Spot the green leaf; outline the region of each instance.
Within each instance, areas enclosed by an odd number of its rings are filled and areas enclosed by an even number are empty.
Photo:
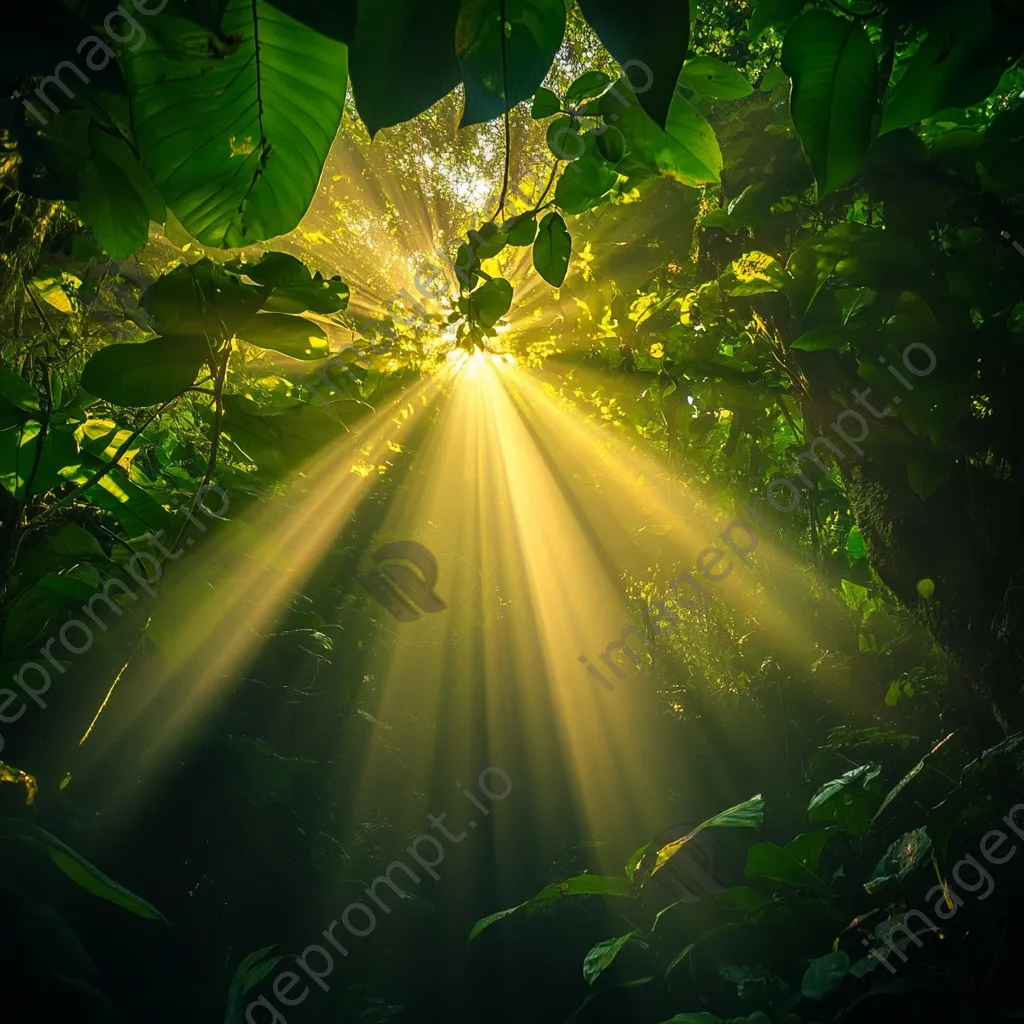
[[[164,13],[159,26],[137,50],[121,49],[130,99],[135,140],[144,166],[181,224],[202,244],[223,248],[244,246],[291,231],[304,215],[316,190],[324,162],[337,133],[344,105],[347,79],[347,48],[294,20],[264,0],[228,0],[219,33],[205,30],[193,22]]]
[[[658,850],[650,878],[666,864],[689,842],[704,829],[712,827],[737,828],[760,828],[763,821],[764,803],[763,797],[759,794],[743,802],[734,806],[704,821],[684,837],[670,842]]]
[[[95,352],[86,363],[82,375],[82,387],[93,395],[117,405],[132,407],[150,406],[166,402],[192,385],[209,354],[209,349],[205,339],[193,335],[159,337],[146,342],[109,345]]]
[[[800,888],[807,888],[821,894],[828,894],[828,889],[820,878],[800,861],[788,847],[784,848],[768,842],[753,844],[748,853],[746,872],[747,877],[762,877]]]
[[[623,92],[637,90],[633,102],[638,98],[640,106],[659,128],[666,125],[678,78],[689,47],[690,29],[690,0],[659,0],[638,10],[622,0],[580,0],[580,9],[602,43],[623,68],[632,84],[620,84],[615,87]]]
[[[535,120],[545,119],[560,112],[562,108],[561,102],[555,93],[541,86],[535,93],[531,109],[531,117]]]
[[[157,908],[110,878],[50,833],[28,822],[7,819],[0,822],[0,833],[13,836],[42,847],[62,872],[84,889],[141,917],[163,921],[167,921]]]
[[[513,286],[504,278],[494,278],[484,283],[469,295],[469,319],[489,329],[509,311],[513,295]]]
[[[236,969],[229,990],[224,1020],[224,1024],[240,1024],[243,1020],[243,997],[266,977],[283,958],[283,956],[269,956],[270,952],[277,946],[271,945],[255,951],[244,958]]]
[[[621,936],[598,943],[587,953],[583,965],[583,975],[588,984],[592,985],[601,974],[611,965],[622,948],[639,933],[635,930]]]
[[[465,86],[465,108],[460,128],[492,120],[534,94],[546,76],[565,33],[566,15],[564,0],[461,0],[455,36],[455,50]]]
[[[864,835],[868,830],[873,812],[880,799],[868,788],[880,774],[880,765],[869,763],[852,769],[841,776],[822,785],[812,798],[807,808],[809,821],[831,820],[854,835]]]
[[[680,84],[698,93],[720,99],[738,99],[752,94],[753,88],[748,80],[733,67],[713,57],[702,56],[691,59],[684,64],[680,78]]]
[[[531,902],[535,903],[574,895],[595,895],[636,898],[636,890],[627,878],[619,876],[603,876],[584,873],[545,887]]]
[[[781,67],[776,65],[768,68],[765,72],[759,85],[759,89],[765,92],[769,92],[784,85],[788,86],[790,81],[789,77]]]
[[[721,277],[720,284],[727,295],[741,297],[772,293],[783,290],[789,282],[789,276],[779,261],[765,253],[752,251],[733,261]]]
[[[242,340],[260,348],[273,350],[296,359],[309,360],[324,358],[329,352],[327,335],[322,327],[314,322],[301,316],[279,313],[258,312],[239,333]]]
[[[17,408],[30,412],[39,412],[39,401],[35,389],[19,374],[3,363],[0,363],[0,396]]]
[[[133,254],[147,242],[150,221],[163,222],[165,215],[164,204],[152,181],[133,153],[125,140],[93,122],[88,133],[93,155],[83,175],[82,188],[77,200],[71,204],[73,210],[89,227],[101,248],[114,259],[123,259]]]
[[[495,222],[487,222],[477,231],[469,232],[470,243],[478,261],[492,258],[502,251],[507,244],[508,238],[507,232],[503,228],[499,229]]]
[[[262,308],[270,312],[291,313],[313,312],[324,315],[342,311],[347,307],[350,293],[347,285],[338,275],[326,280],[318,271],[311,276],[309,269],[298,259],[284,252],[265,252],[258,262],[253,264],[240,263],[231,265],[233,269],[262,285],[274,288]]]
[[[492,924],[522,910],[534,910],[550,905],[553,901],[572,896],[599,896],[636,898],[636,890],[629,879],[622,877],[582,874],[544,887],[536,896],[514,907],[503,910],[479,920],[474,925],[469,937],[470,942]]]
[[[868,596],[868,589],[849,580],[843,579],[840,587],[841,595],[849,608],[854,611],[859,610],[866,600]]]
[[[871,879],[863,886],[870,895],[876,893],[892,882],[901,880],[927,859],[932,847],[931,840],[925,826],[905,833],[888,848],[874,868]]]
[[[505,225],[508,230],[508,245],[516,247],[523,247],[532,245],[536,237],[538,227],[535,213],[518,215]]]
[[[73,308],[72,304],[65,286],[65,274],[54,268],[42,268],[30,279],[29,284],[36,289],[42,298],[55,308],[64,313],[71,313]],[[76,288],[81,286],[80,280]]]
[[[492,914],[478,920],[474,925],[466,942],[471,942],[481,933],[495,923],[506,918],[530,905],[533,902],[529,900],[521,904]]]
[[[616,127],[606,126],[604,131],[596,135],[596,147],[602,158],[609,163],[618,164],[623,158],[625,154],[625,141],[623,135]]]
[[[205,258],[194,264],[182,265],[163,275],[147,289],[142,298],[142,306],[153,318],[161,332],[167,334],[207,334],[216,339],[229,338],[257,312],[267,297],[267,289],[244,283],[237,274],[229,272],[226,267]]]
[[[585,101],[599,96],[611,82],[611,78],[603,71],[595,70],[586,72],[575,80],[568,88],[565,95],[565,101],[567,105],[576,106]]]
[[[785,850],[804,867],[812,873],[817,875],[819,871],[818,867],[821,854],[826,846],[839,834],[839,830],[832,825],[824,829],[799,835],[786,844]]]
[[[649,848],[650,844],[646,843],[637,849],[628,860],[624,868],[625,875],[632,881],[643,860],[644,856]]]
[[[578,122],[567,114],[550,122],[546,130],[546,141],[550,152],[560,160],[572,161],[581,157],[586,151],[586,144],[580,132]]]
[[[836,950],[811,962],[802,979],[801,992],[805,998],[820,1000],[825,998],[839,987],[849,971],[850,959],[846,951]]]
[[[791,100],[792,117],[811,165],[820,196],[825,196],[841,187],[857,174],[870,146],[874,133],[872,121],[877,105],[877,66],[872,45],[860,22],[841,18],[824,10],[814,9],[801,14],[787,31],[783,47],[782,66],[793,81]]]
[[[354,44],[349,58],[353,93],[360,117],[372,137],[381,129],[404,123],[427,109],[451,91],[460,82],[460,70],[455,51],[456,27],[460,0],[436,0],[428,4],[412,0],[375,0],[359,3]]]
[[[571,239],[563,219],[557,212],[549,212],[540,223],[533,251],[534,267],[543,279],[556,288],[560,287],[564,281],[568,268],[571,252]]]
[[[586,152],[581,158],[568,164],[557,182],[555,193],[555,203],[564,214],[571,215],[581,214],[595,206],[615,187],[619,179],[617,172],[595,153]],[[597,149],[603,136],[590,136],[587,141],[590,148]]]
[[[721,151],[712,128],[681,94],[676,94],[668,114],[664,131],[649,117],[621,82],[603,95],[599,101],[604,122],[619,129],[631,154],[639,160],[670,179],[692,186],[718,181],[723,164]]]
[[[852,343],[855,344],[871,337],[873,332],[857,325],[846,325],[839,324],[810,330],[801,335],[791,343],[790,348],[800,351],[842,350]]]
[[[848,533],[845,545],[845,549],[851,563],[858,561],[867,556],[867,548],[862,534],[858,526],[853,525]]]

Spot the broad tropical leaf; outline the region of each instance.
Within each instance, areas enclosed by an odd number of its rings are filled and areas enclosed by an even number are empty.
[[[622,0],[580,0],[581,10],[603,44],[623,68],[631,84],[620,87],[634,93],[640,106],[657,125],[666,128],[678,78],[689,47],[690,23],[689,0],[648,0],[640,5],[627,3]]]
[[[456,25],[460,0],[440,0],[427,4],[414,0],[359,0],[355,38],[350,58],[350,71],[355,102],[359,115],[372,137],[381,129],[400,124],[425,110],[452,90],[460,82],[460,70],[455,51]]]
[[[194,335],[160,337],[147,342],[109,345],[94,353],[85,365],[82,376],[82,386],[90,393],[117,405],[132,407],[150,406],[168,401],[192,385],[209,354],[209,347],[204,338]]]
[[[251,345],[276,351],[296,359],[309,360],[322,358],[329,354],[327,335],[322,327],[305,317],[282,313],[259,312],[239,332],[239,337]]]
[[[347,84],[347,48],[288,16],[265,0],[229,0],[219,34],[208,31],[190,21],[163,14],[158,35],[154,32],[136,52],[123,51],[135,139],[144,164],[170,208],[185,228],[203,244],[222,248],[239,247],[285,233],[296,227],[315,193],[323,165],[340,123]]]
[[[782,66],[792,80],[791,113],[818,186],[819,195],[825,196],[844,185],[857,174],[873,138],[873,119],[877,105],[877,68],[873,46],[860,22],[843,18],[823,10],[817,9],[805,12],[793,22],[786,35],[782,55]]]
[[[722,155],[714,131],[708,123],[679,92],[675,94],[664,130],[650,118],[621,80],[599,99],[600,107],[605,123],[615,127],[620,131],[631,154],[639,160],[669,178],[688,185],[696,185],[718,181],[723,164]]]
[[[455,49],[466,90],[465,109],[461,123],[463,127],[492,120],[523,100],[533,95],[546,76],[565,33],[566,13],[564,0],[461,0],[455,38]]]

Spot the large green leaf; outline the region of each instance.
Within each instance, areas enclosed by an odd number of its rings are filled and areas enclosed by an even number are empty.
[[[513,295],[513,286],[504,278],[495,278],[486,282],[469,295],[469,319],[487,328],[491,327],[509,311]]]
[[[640,3],[628,3],[623,0],[579,0],[584,15],[610,53],[624,68],[635,89],[640,106],[658,126],[666,126],[679,74],[688,51],[690,30],[689,0],[644,0]],[[618,91],[633,93],[628,83],[616,85]]]
[[[713,827],[736,828],[759,828],[763,822],[764,802],[763,797],[759,794],[744,802],[729,808],[707,819],[682,838],[673,841],[660,848],[657,852],[651,876],[662,868],[689,842],[699,833],[705,829]]]
[[[209,353],[209,348],[204,338],[194,335],[160,337],[146,342],[108,345],[94,353],[85,365],[82,376],[82,386],[90,393],[117,405],[133,407],[150,406],[166,402],[193,384]]]
[[[307,360],[320,359],[329,354],[327,335],[322,327],[307,318],[290,314],[261,312],[253,317],[238,334],[248,344],[276,351],[297,359]]]
[[[791,113],[822,197],[845,185],[858,172],[874,135],[873,120],[878,101],[877,68],[873,46],[859,21],[845,19],[818,8],[801,14],[788,29],[783,46],[782,66],[792,80]]]
[[[8,819],[0,822],[0,834],[12,836],[42,847],[62,872],[86,890],[139,916],[162,921],[167,921],[157,908],[109,877],[72,849],[48,832],[28,822]]]
[[[123,259],[133,254],[147,242],[150,220],[163,221],[165,212],[162,200],[145,170],[140,164],[124,139],[104,129],[94,122],[88,132],[93,154],[83,174],[81,193],[71,207],[89,227],[101,248],[114,259]]]
[[[356,107],[371,136],[381,129],[403,123],[425,110],[452,90],[461,78],[455,51],[455,39],[459,0],[436,0],[428,4],[415,0],[359,0],[355,42],[350,57],[350,70]]]
[[[154,320],[159,330],[166,334],[204,334],[216,339],[229,338],[259,310],[267,297],[267,288],[244,283],[239,276],[223,266],[205,258],[194,264],[180,266],[160,277],[143,295],[142,305]]]
[[[317,187],[323,165],[340,123],[347,83],[347,49],[283,13],[265,0],[229,0],[219,34],[203,29],[192,22],[165,14],[138,51],[122,51],[130,96],[135,139],[144,164],[170,208],[191,235],[204,244],[223,248],[240,247],[291,231],[305,213]]]
[[[571,238],[561,216],[554,211],[546,215],[540,224],[533,249],[534,265],[538,273],[550,284],[557,288],[563,284],[567,272],[571,251]]]
[[[461,0],[455,36],[455,50],[465,85],[465,109],[461,123],[463,127],[491,120],[533,94],[543,81],[561,44],[565,30],[566,16],[564,0]]]
[[[600,97],[599,103],[605,123],[617,127],[622,134],[630,152],[634,157],[667,177],[688,185],[696,185],[718,181],[723,164],[722,154],[712,128],[680,92],[675,94],[664,130],[653,121],[621,82]]]

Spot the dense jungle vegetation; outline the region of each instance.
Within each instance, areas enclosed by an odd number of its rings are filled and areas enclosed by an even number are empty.
[[[0,919],[5,1021],[433,1024],[439,1022],[702,1024],[1024,1020],[1015,966],[1024,901],[1024,538],[1024,402],[1015,410],[1024,362],[1024,3],[1007,0],[126,0],[35,0],[4,11],[0,39]]]

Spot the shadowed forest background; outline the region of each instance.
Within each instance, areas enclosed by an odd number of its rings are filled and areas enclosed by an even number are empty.
[[[1024,1020],[1015,955],[1024,897],[1017,847],[1024,838],[1024,543],[1021,538],[1024,332],[1024,6],[1016,0],[145,0],[35,0],[0,22],[0,904],[6,1020],[253,1024],[494,1022],[684,1024]]]

